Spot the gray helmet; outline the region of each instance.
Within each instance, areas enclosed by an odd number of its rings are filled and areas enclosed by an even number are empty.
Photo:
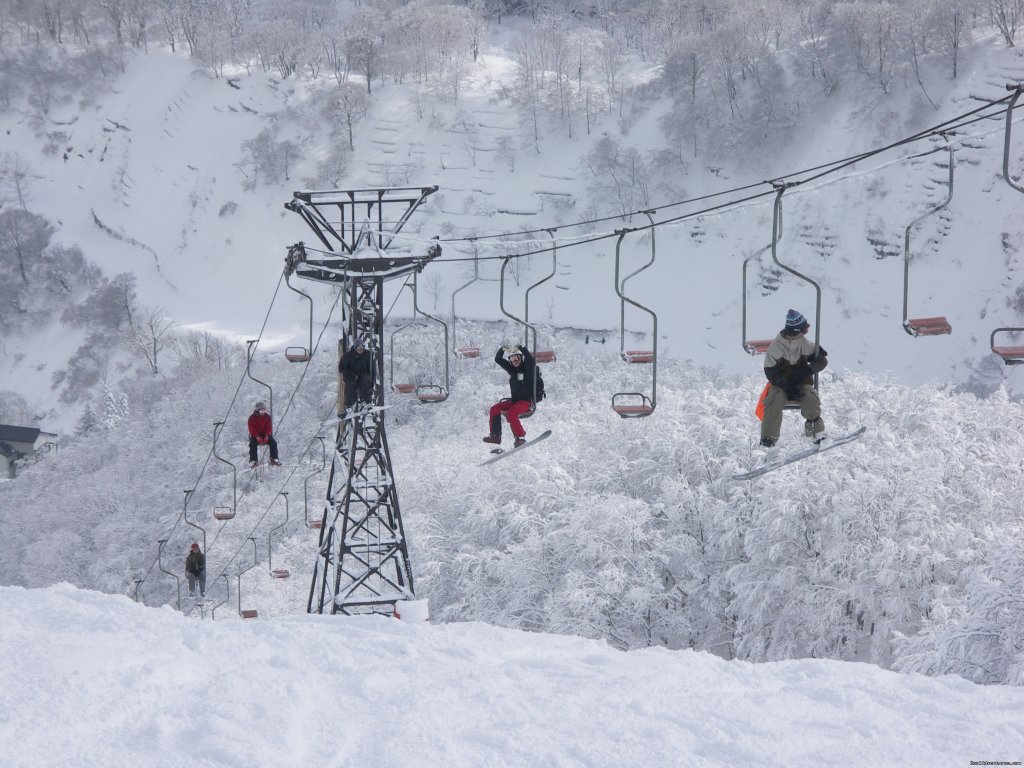
[[[254,405],[254,410],[257,411],[266,410],[266,405],[263,401],[259,401]]]

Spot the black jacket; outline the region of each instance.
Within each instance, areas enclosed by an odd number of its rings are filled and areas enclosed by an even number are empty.
[[[534,402],[534,382],[536,370],[536,361],[528,349],[521,348],[523,359],[519,367],[513,366],[504,356],[504,349],[499,347],[495,357],[495,362],[511,375],[509,380],[511,400],[515,401],[524,400]]]
[[[185,565],[186,573],[190,573],[198,575],[205,571],[205,557],[203,553],[197,551],[190,552],[186,558]]]
[[[339,364],[339,372],[347,379],[356,379],[362,375],[369,375],[372,379],[373,371],[373,365],[372,356],[369,350],[365,349],[361,355],[355,351],[355,347],[351,347],[343,356]]]

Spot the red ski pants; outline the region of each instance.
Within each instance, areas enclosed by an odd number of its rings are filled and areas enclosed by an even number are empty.
[[[509,400],[502,400],[491,407],[489,414],[491,434],[500,434],[500,414],[505,414],[511,430],[515,437],[524,437],[525,431],[520,420],[520,415],[529,411],[532,403],[528,400],[513,401]]]

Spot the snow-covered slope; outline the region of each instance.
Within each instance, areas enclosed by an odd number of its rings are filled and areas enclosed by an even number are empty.
[[[504,630],[480,624],[411,624],[382,617],[293,617],[272,622],[192,622],[171,611],[146,609],[124,598],[57,586],[41,590],[0,587],[4,623],[0,652],[13,662],[0,668],[0,742],[9,745],[3,762],[11,768],[70,766],[233,767],[313,765],[448,768],[563,766],[590,768],[753,766],[957,766],[980,760],[1020,760],[1024,753],[1020,715],[1024,692],[1018,688],[976,686],[959,679],[895,675],[867,665],[810,660],[757,665],[724,661],[709,654],[655,649],[623,653],[591,640]]]

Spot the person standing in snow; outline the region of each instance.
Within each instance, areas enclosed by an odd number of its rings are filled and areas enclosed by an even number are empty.
[[[193,542],[191,546],[190,551],[185,560],[185,571],[187,576],[189,592],[194,597],[197,584],[200,592],[200,596],[205,596],[205,582],[206,578],[205,557],[201,551],[198,543]]]
[[[270,465],[275,466],[280,466],[277,443],[272,433],[272,419],[264,404],[261,400],[255,404],[254,411],[248,419],[249,443],[249,453],[250,467],[255,468],[258,464],[257,449],[259,445],[269,445],[270,455]]]
[[[485,443],[500,444],[502,439],[501,417],[504,413],[515,438],[514,446],[519,447],[526,442],[524,429],[520,420],[521,415],[530,411],[534,404],[536,362],[529,350],[513,345],[498,348],[494,361],[510,375],[509,381],[511,398],[499,401],[491,407],[489,413],[490,434],[482,439]]]
[[[373,398],[374,369],[372,356],[366,349],[367,344],[365,339],[358,339],[354,346],[347,350],[339,363],[339,371],[342,375],[344,382],[344,401],[346,413],[355,406],[360,407],[368,407],[372,405]]]
[[[813,385],[814,375],[827,367],[827,354],[825,350],[806,338],[810,324],[800,312],[790,308],[787,314],[784,327],[771,343],[767,351],[764,366],[765,374],[771,385],[764,400],[764,412],[761,428],[761,445],[769,448],[775,446],[780,434],[784,406],[789,402],[798,403],[805,420],[805,435],[819,445],[826,437],[819,396]]]

